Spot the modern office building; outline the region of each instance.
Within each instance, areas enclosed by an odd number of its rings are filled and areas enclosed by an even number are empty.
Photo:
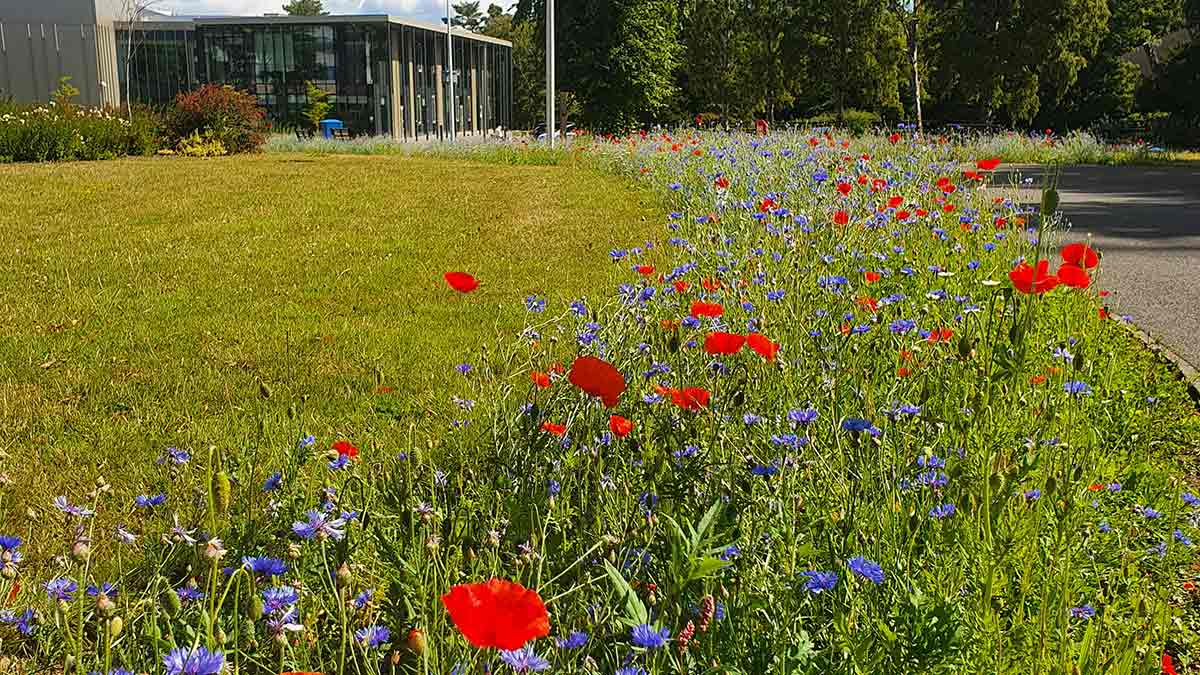
[[[253,93],[276,125],[302,125],[307,81],[330,93],[335,116],[354,133],[388,134],[401,138],[438,138],[448,134],[451,104],[457,134],[477,134],[511,126],[511,43],[455,29],[453,36],[453,103],[447,101],[450,80],[444,27],[382,15],[221,17],[174,17],[157,15],[134,22],[121,21],[121,0],[4,0],[19,5],[16,11],[0,5],[0,94],[30,101],[46,100],[61,75],[70,75],[85,104],[116,106],[126,98],[125,72],[128,65],[130,99],[140,103],[167,105],[179,93],[207,83],[228,84]]]

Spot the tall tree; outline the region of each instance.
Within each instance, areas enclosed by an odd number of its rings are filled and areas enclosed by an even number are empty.
[[[921,23],[924,17],[922,0],[890,0],[889,8],[899,21],[903,29],[906,42],[906,53],[908,57],[909,79],[913,101],[913,109],[918,132],[923,134],[922,84],[920,71],[921,65],[920,53],[921,49]]]
[[[692,0],[685,5],[682,20],[682,34],[684,38],[683,65],[680,71],[680,79],[688,110],[697,113],[719,112],[723,124],[747,120],[755,113],[761,96],[748,96],[744,85],[751,81],[748,49],[751,39],[743,14],[744,4],[736,0]]]
[[[462,27],[472,32],[481,32],[486,19],[480,10],[480,2],[477,0],[456,3],[452,5],[455,15],[451,20],[452,25]]]
[[[329,14],[323,8],[322,0],[291,0],[281,8],[289,15],[300,16],[317,16]]]
[[[898,94],[900,57],[904,50],[900,28],[881,2],[874,0],[842,0],[833,4],[819,0],[802,0],[798,5],[798,22],[803,28],[803,35],[797,41],[808,61],[806,69],[810,86],[817,92],[826,92],[835,112],[841,117],[847,108],[858,107],[893,116],[900,114]]]

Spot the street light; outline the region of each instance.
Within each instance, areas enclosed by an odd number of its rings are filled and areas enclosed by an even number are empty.
[[[454,140],[455,132],[454,103],[454,83],[453,60],[452,41],[451,0],[446,0],[447,47],[447,69],[448,92],[446,102],[448,109],[449,135],[450,140]]]
[[[549,146],[553,149],[554,143],[555,115],[555,57],[554,0],[546,0],[546,38],[547,42],[546,51],[546,130]]]

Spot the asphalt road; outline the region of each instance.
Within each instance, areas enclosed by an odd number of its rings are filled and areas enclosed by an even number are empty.
[[[1111,292],[1108,303],[1114,315],[1129,315],[1138,326],[1162,342],[1194,366],[1200,365],[1200,164],[1155,167],[1124,166],[1120,167],[1086,166],[1063,168],[1059,179],[1060,209],[1071,224],[1072,241],[1092,235],[1093,246],[1103,254],[1098,284]],[[1036,167],[1014,167],[1009,170],[1041,182],[1042,169]],[[1022,201],[1037,202],[1041,197],[1033,192],[1022,194]],[[1007,176],[996,175],[996,184],[1007,182]]]

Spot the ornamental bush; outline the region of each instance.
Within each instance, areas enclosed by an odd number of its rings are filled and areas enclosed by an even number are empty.
[[[52,104],[29,106],[8,105],[0,107],[0,161],[13,162],[27,162],[110,159],[131,154],[140,155],[153,154],[157,149],[156,127],[151,117],[144,113],[136,115],[132,124],[116,112],[98,108],[85,108]]]
[[[194,133],[220,143],[229,153],[254,152],[265,142],[269,124],[262,109],[253,95],[226,85],[206,85],[194,91],[179,94],[166,116],[165,129],[170,146],[175,146]]]

